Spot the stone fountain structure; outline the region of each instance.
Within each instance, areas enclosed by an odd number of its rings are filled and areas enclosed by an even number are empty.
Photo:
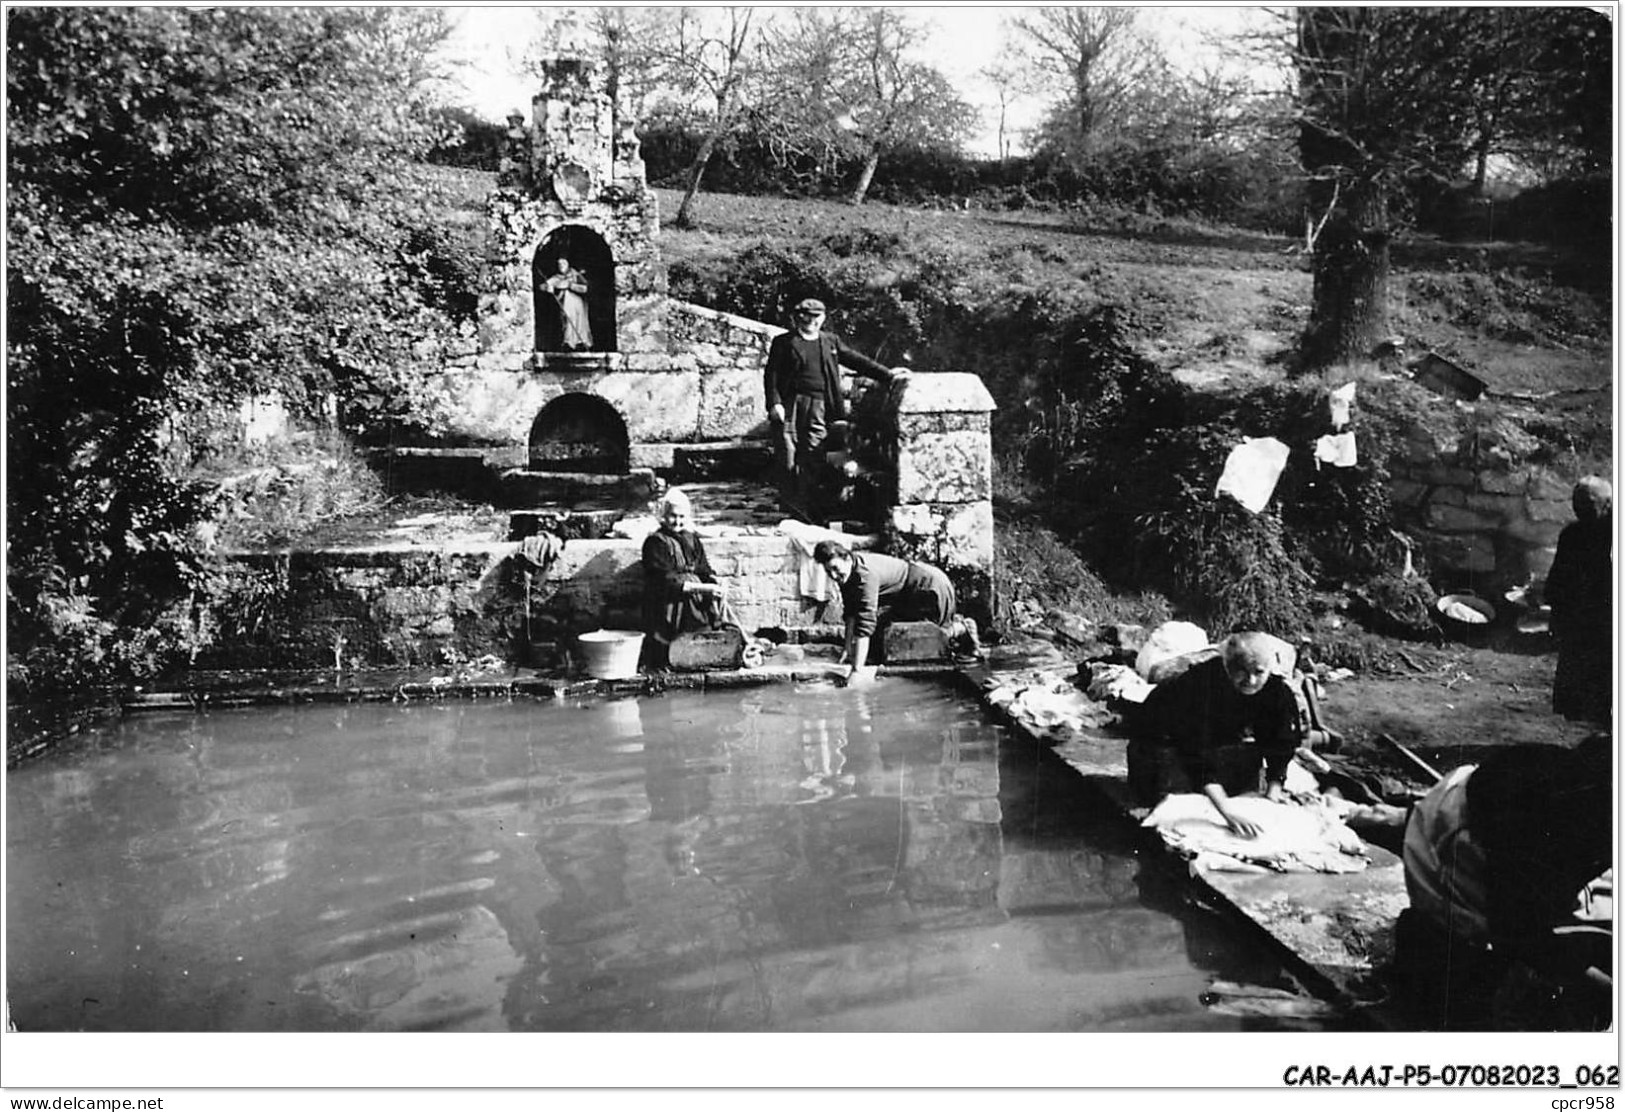
[[[492,494],[513,514],[506,539],[437,539],[433,554],[416,542],[389,548],[254,558],[291,601],[259,662],[322,666],[342,641],[362,661],[391,664],[489,652],[499,640],[565,639],[580,630],[636,624],[642,538],[652,526],[651,503],[665,484],[741,477],[767,493],[770,453],[761,377],[768,345],[781,328],[672,299],[660,254],[658,199],[647,183],[633,122],[609,95],[599,68],[570,45],[568,33],[544,65],[529,124],[518,112],[509,119],[506,154],[488,204],[489,248],[474,334],[451,340],[419,386],[444,433],[442,443],[394,449],[385,464],[399,487],[414,474],[478,476],[452,484]],[[854,547],[873,547],[938,564],[955,580],[963,609],[987,626],[992,611],[991,397],[973,373],[918,373],[855,406],[850,441],[860,446],[869,496],[863,520],[843,523]],[[839,607],[807,596],[803,563],[767,499],[759,519],[706,530],[708,552],[746,629],[839,620]],[[559,271],[567,259],[592,340],[570,344],[561,305],[548,280]],[[544,530],[568,538],[551,566],[511,576],[525,539]],[[515,635],[519,597],[524,597],[524,636]]]
[[[510,116],[506,151],[488,207],[490,242],[485,288],[480,293],[477,337],[453,353],[433,387],[451,439],[481,446],[484,462],[502,470],[510,501],[517,505],[580,496],[586,487],[652,491],[647,473],[760,472],[768,458],[760,380],[764,345],[779,329],[671,300],[659,248],[658,199],[648,185],[633,122],[610,97],[599,68],[562,41],[556,55],[544,61],[529,125],[520,113]],[[586,280],[583,298],[592,341],[585,347],[567,346],[559,302],[547,285],[563,260]]]

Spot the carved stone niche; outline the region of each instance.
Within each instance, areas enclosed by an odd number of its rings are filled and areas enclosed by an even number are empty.
[[[532,260],[532,285],[534,296],[535,351],[540,353],[609,352],[617,351],[617,274],[611,248],[597,231],[585,225],[569,224],[556,228],[544,240]],[[569,291],[561,294],[550,284],[565,266],[586,284],[585,292]],[[581,304],[570,305],[572,295],[584,302],[585,326],[580,321]]]

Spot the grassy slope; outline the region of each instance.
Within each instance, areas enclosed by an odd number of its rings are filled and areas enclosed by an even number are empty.
[[[814,243],[833,234],[867,230],[900,237],[914,255],[938,252],[962,261],[968,272],[989,263],[1035,287],[1133,306],[1142,324],[1141,344],[1159,363],[1195,383],[1264,378],[1278,374],[1275,357],[1293,348],[1306,320],[1312,284],[1300,242],[1288,238],[1182,221],[1129,215],[938,210],[723,195],[701,195],[695,230],[663,229],[661,247],[667,262],[721,260],[764,238],[783,244]],[[1509,243],[1453,245],[1418,238],[1396,245],[1391,295],[1393,328],[1417,349],[1430,348],[1465,359],[1497,389],[1531,392],[1608,389],[1610,382],[1611,296],[1607,263],[1588,266],[1552,249]],[[674,212],[679,195],[660,190],[663,214]]]
[[[1133,306],[1141,326],[1140,344],[1156,361],[1195,385],[1273,378],[1306,322],[1312,284],[1301,242],[1286,237],[1131,214],[953,211],[870,204],[859,208],[828,201],[702,194],[696,202],[696,227],[684,231],[669,224],[681,195],[657,189],[664,221],[660,245],[667,263],[722,264],[756,242],[813,245],[832,235],[871,232],[900,238],[908,255],[943,257],[960,267],[967,283],[997,281],[1017,292],[1037,291],[1061,301],[1109,301]],[[1392,325],[1417,350],[1431,348],[1465,361],[1499,390],[1541,394],[1553,391],[1607,391],[1611,385],[1611,268],[1607,254],[1590,260],[1539,246],[1505,243],[1452,245],[1427,238],[1396,243],[1390,289]],[[483,204],[495,176],[477,171],[437,169],[428,223],[454,229],[474,249],[484,230]]]

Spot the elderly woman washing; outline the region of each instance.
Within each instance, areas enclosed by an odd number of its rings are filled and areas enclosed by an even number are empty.
[[[1233,833],[1249,838],[1259,835],[1259,826],[1231,807],[1231,795],[1257,792],[1262,770],[1265,798],[1284,802],[1287,766],[1303,737],[1296,701],[1284,678],[1274,670],[1275,656],[1269,637],[1255,630],[1232,634],[1220,644],[1218,654],[1157,685],[1126,722],[1132,736],[1126,753],[1130,786],[1145,803],[1154,803],[1169,793],[1201,790]]]

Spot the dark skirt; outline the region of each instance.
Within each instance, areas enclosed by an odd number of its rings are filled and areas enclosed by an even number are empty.
[[[1599,634],[1585,633],[1571,634],[1561,640],[1553,687],[1553,710],[1569,719],[1605,724],[1612,719],[1612,689],[1613,671],[1611,630],[1603,629]]]
[[[902,593],[888,615],[891,621],[930,621],[944,626],[954,617],[957,607],[955,589],[946,574],[933,566],[917,563],[912,564],[910,588]]]

